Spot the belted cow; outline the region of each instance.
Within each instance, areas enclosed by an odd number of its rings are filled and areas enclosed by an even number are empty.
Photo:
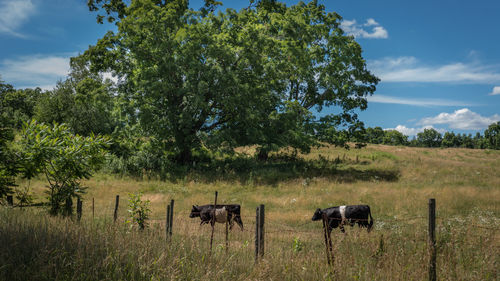
[[[341,232],[345,232],[344,225],[348,224],[352,227],[356,222],[359,227],[366,227],[369,233],[374,223],[374,221],[371,215],[370,207],[367,205],[349,205],[347,206],[337,206],[324,209],[323,210],[319,209],[316,210],[312,218],[313,221],[321,220],[324,214],[326,214],[328,221],[328,231],[330,231],[334,228],[340,227]]]
[[[239,226],[243,232],[243,223],[241,219],[241,206],[238,204],[217,204],[215,210],[215,220],[212,219],[214,213],[213,204],[210,205],[205,205],[199,206],[193,204],[191,212],[189,217],[191,218],[200,217],[201,221],[200,225],[211,223],[212,225],[216,222],[220,223],[224,223],[228,220],[231,230],[235,221]]]

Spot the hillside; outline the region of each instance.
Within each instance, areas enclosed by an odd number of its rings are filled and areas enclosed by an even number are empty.
[[[422,280],[427,278],[427,201],[435,197],[437,204],[438,280],[495,280],[497,276],[500,236],[500,151],[461,149],[433,149],[370,145],[360,150],[347,150],[331,147],[324,147],[293,161],[281,155],[266,163],[257,163],[252,160],[232,162],[233,166],[205,172],[203,167],[196,167],[182,176],[176,175],[165,181],[144,178],[140,180],[101,174],[85,183],[89,188],[83,199],[83,224],[79,226],[72,222],[47,219],[43,211],[32,210],[25,213],[14,210],[1,210],[2,238],[12,242],[0,241],[3,248],[24,236],[24,255],[30,255],[33,247],[42,249],[44,254],[36,255],[35,261],[24,261],[25,266],[33,266],[32,272],[44,272],[54,280],[53,266],[66,273],[59,279],[92,279],[163,280],[167,279],[196,280],[214,279],[227,280],[317,280],[329,278],[355,280]],[[345,235],[336,228],[332,233],[335,258],[334,272],[330,272],[326,263],[320,222],[311,222],[315,208],[353,204],[369,204],[375,221],[374,231],[369,234],[363,229],[347,227]],[[245,232],[236,228],[231,232],[228,253],[224,252],[224,226],[216,225],[214,255],[209,259],[210,226],[199,226],[199,219],[188,218],[192,206],[213,203],[214,191],[219,191],[219,202],[241,204]],[[152,212],[149,230],[143,233],[128,229],[119,223],[111,229],[115,195],[120,195],[119,221],[125,221],[127,214],[127,193],[140,191],[144,193],[143,199],[150,199]],[[254,247],[255,209],[258,204],[266,204],[266,252],[263,261],[256,267],[253,262]],[[57,244],[38,245],[28,233],[34,231],[49,239],[71,240],[79,236],[79,242],[60,250],[70,262],[66,264],[57,257]],[[165,208],[171,198],[175,200],[174,221],[172,243],[164,243]],[[42,179],[30,183],[38,200],[43,197],[44,183]],[[92,198],[95,202],[95,220],[92,222]],[[42,221],[21,219],[28,214]],[[36,263],[37,259],[47,259],[47,265]],[[3,256],[4,263],[15,258]],[[96,263],[89,262],[86,256],[92,256]],[[250,152],[252,148],[245,148],[240,153]],[[7,266],[2,271],[9,273],[11,269]]]

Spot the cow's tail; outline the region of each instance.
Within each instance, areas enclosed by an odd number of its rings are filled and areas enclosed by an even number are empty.
[[[369,208],[369,213],[368,211],[370,221],[369,221],[367,229],[368,232],[370,232],[373,226],[374,222],[374,220],[371,214],[371,212]]]

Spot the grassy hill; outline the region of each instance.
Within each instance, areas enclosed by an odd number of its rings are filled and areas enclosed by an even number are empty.
[[[427,203],[429,198],[437,198],[438,280],[497,280],[500,255],[500,151],[460,149],[433,149],[370,145],[364,149],[348,151],[327,146],[293,160],[285,155],[275,155],[270,162],[260,163],[250,158],[218,159],[209,164],[198,164],[188,170],[170,172],[163,181],[145,177],[141,180],[104,174],[99,174],[87,182],[88,192],[84,197],[82,223],[48,217],[43,209],[26,210],[0,209],[0,261],[0,280],[90,280],[208,280],[344,280],[422,280],[427,278]],[[327,266],[320,223],[310,221],[315,209],[346,204],[370,204],[375,223],[374,231],[369,234],[357,227],[349,228],[344,235],[337,229],[332,232],[335,260],[333,268]],[[224,227],[217,224],[213,254],[209,256],[210,226],[199,226],[199,219],[188,219],[192,204],[210,204],[213,200],[215,191],[219,191],[218,203],[241,203],[245,230],[233,229],[227,254],[224,248]],[[152,212],[149,229],[141,232],[124,225],[127,214],[127,193],[139,191],[144,193],[143,199],[149,199]],[[254,265],[254,248],[255,208],[260,204],[266,205],[266,250],[264,258],[258,265]],[[164,225],[165,209],[170,199],[176,200],[172,241],[165,242]],[[112,224],[114,198],[118,193],[121,198],[118,223]],[[44,182],[40,180],[29,183],[38,199],[43,198]],[[95,218],[91,219],[92,198],[95,203]],[[238,153],[252,153],[252,148],[241,148]]]

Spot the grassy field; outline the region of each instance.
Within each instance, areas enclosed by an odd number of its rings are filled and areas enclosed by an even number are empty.
[[[431,149],[370,145],[364,149],[346,151],[338,148],[324,147],[293,161],[282,155],[264,164],[242,158],[220,161],[206,168],[201,164],[184,173],[169,175],[166,181],[145,178],[141,180],[99,174],[87,182],[88,192],[84,197],[82,223],[48,217],[43,209],[0,209],[0,280],[304,280],[426,280],[429,254],[427,248],[427,204],[429,198],[436,198],[437,206],[438,280],[497,280],[500,264],[500,151],[460,149]],[[370,233],[356,227],[346,229],[346,235],[335,229],[332,233],[335,259],[334,267],[327,266],[320,222],[310,221],[315,209],[346,204],[370,204],[375,223],[374,231]],[[219,191],[219,203],[241,203],[245,231],[234,228],[230,235],[230,245],[226,253],[223,225],[216,225],[213,255],[209,255],[210,226],[199,226],[199,219],[188,219],[191,205],[212,203],[215,191]],[[152,217],[146,231],[131,229],[123,223],[127,214],[127,193],[139,191],[151,202]],[[254,248],[255,208],[260,204],[266,205],[266,247],[264,259],[254,266]],[[165,242],[164,225],[165,209],[170,199],[176,199],[172,241]],[[43,199],[44,181],[29,183],[38,201]],[[118,193],[121,198],[118,223],[112,224],[114,198]],[[95,201],[95,220],[91,211],[92,197]],[[252,148],[240,149],[239,153],[252,153]]]

